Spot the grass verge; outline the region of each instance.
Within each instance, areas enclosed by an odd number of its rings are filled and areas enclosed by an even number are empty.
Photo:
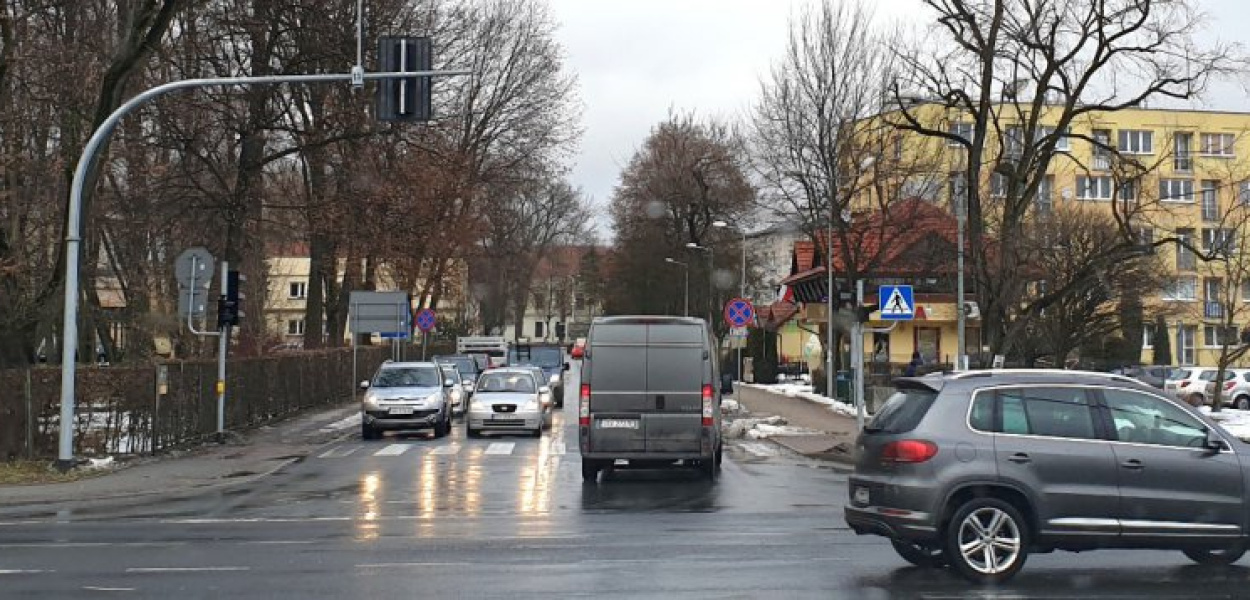
[[[99,474],[99,472],[82,469],[74,469],[64,473],[57,470],[52,462],[46,461],[18,460],[14,461],[0,461],[0,485],[24,485],[68,482],[86,478]]]

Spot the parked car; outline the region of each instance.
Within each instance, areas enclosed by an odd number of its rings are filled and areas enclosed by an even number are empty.
[[[995,584],[1008,580],[1022,568],[1029,554],[1063,550],[1080,551],[1104,548],[1178,549],[1196,563],[1228,565],[1240,559],[1250,542],[1250,507],[1245,488],[1250,469],[1250,447],[1227,433],[1201,413],[1136,380],[1117,375],[1071,371],[999,370],[936,374],[896,380],[896,391],[857,438],[858,459],[849,481],[845,520],[856,533],[887,536],[902,559],[920,566],[948,565],[957,573],[976,583]]]
[[[1233,407],[1242,410],[1250,410],[1250,369],[1226,369],[1224,385],[1221,395],[1222,405]],[[1206,392],[1207,398],[1214,398],[1214,381],[1207,384]]]
[[[715,478],[722,457],[721,418],[717,347],[706,322],[696,318],[624,316],[595,318],[591,326],[583,362],[579,406],[579,442],[584,482],[596,481],[599,471],[614,465],[617,459],[626,459],[631,466],[659,466],[677,463],[697,467],[710,478]]]
[[[362,381],[359,386],[365,391],[362,401],[362,437],[367,440],[380,438],[384,430],[412,430],[431,429],[435,437],[443,437],[450,431],[452,412],[452,403],[449,391],[458,381],[446,378],[438,365],[431,362],[387,362],[382,365],[371,380]]]
[[[1163,390],[1176,398],[1196,406],[1202,404],[1205,398],[1206,384],[1214,378],[1216,369],[1212,368],[1200,367],[1184,367],[1176,369],[1170,374]]]
[[[559,346],[522,344],[518,343],[509,348],[508,361],[509,366],[532,365],[539,367],[543,373],[546,384],[551,388],[555,406],[560,408],[564,407],[564,394],[563,373],[568,370],[568,365],[565,361],[563,351]]]
[[[542,396],[551,392],[543,383],[532,367],[490,369],[479,377],[466,419],[466,429],[469,437],[479,437],[485,431],[528,431],[534,438],[541,437],[544,423],[548,422],[551,408],[549,402],[544,403]]]
[[[1134,378],[1156,388],[1163,389],[1166,381],[1173,368],[1168,366],[1139,365],[1126,367],[1118,370],[1119,374]]]
[[[570,352],[570,356],[572,359],[581,360],[584,355],[585,346],[587,341],[586,338],[578,338],[572,345]]]
[[[439,363],[439,366],[445,378],[454,382],[454,384],[447,388],[449,400],[451,401],[453,414],[462,415],[467,411],[468,403],[468,394],[464,388],[464,376],[461,374],[456,366],[451,364]]]

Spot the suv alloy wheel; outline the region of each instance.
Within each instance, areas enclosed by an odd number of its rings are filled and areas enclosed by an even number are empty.
[[[1009,579],[1022,568],[1027,557],[1030,540],[1027,523],[1014,506],[996,498],[972,498],[957,509],[946,527],[945,536],[946,543],[945,555],[956,572],[963,577],[976,583],[987,584],[1001,583]]]

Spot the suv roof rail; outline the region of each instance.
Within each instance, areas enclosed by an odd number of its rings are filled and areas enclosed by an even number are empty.
[[[1067,375],[1098,376],[1118,380],[1135,381],[1134,379],[1117,374],[1094,371],[1058,369],[1043,369],[1012,368],[1008,369],[971,370],[953,373],[950,378],[958,380],[973,377],[987,377],[996,374],[1045,374],[1056,375],[1063,374]]]

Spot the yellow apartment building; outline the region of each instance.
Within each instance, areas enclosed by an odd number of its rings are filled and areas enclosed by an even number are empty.
[[[1250,113],[1142,108],[1079,115],[1065,131],[1055,131],[1059,110],[1049,106],[1041,117],[1037,144],[1053,140],[1057,151],[1038,190],[1032,210],[1042,215],[1065,205],[1098,207],[1110,211],[1116,202],[1145,241],[1179,236],[1204,249],[1246,235],[1250,196]],[[1142,362],[1153,359],[1150,343],[1156,316],[1163,315],[1171,344],[1173,365],[1214,365],[1218,357],[1224,314],[1231,307],[1236,327],[1250,325],[1250,283],[1228,273],[1217,263],[1205,263],[1193,252],[1168,244],[1158,250],[1168,284],[1144,300],[1146,329]],[[953,215],[954,199],[964,192],[966,152],[960,143],[878,125],[865,128],[893,137],[876,159],[907,165],[890,193],[898,199],[922,199]],[[952,293],[925,293],[923,274],[893,278],[888,272],[881,283],[917,283],[917,303],[925,315],[887,332],[867,333],[864,344],[867,359],[903,365],[916,350],[931,364],[952,364],[956,356],[956,299]],[[1006,192],[1005,178],[994,172],[994,164],[1023,152],[1026,141],[1012,116],[1016,107],[1004,104],[997,109],[1000,135],[992,134],[986,145],[981,196],[987,215]],[[916,102],[907,109],[927,127],[967,138],[973,131],[973,122],[959,112],[934,103]],[[796,265],[806,265],[808,272],[794,272],[786,282],[793,286],[824,279],[822,252],[804,263],[801,253],[816,251],[796,243]],[[805,302],[798,318],[819,326],[825,322],[823,303]],[[968,354],[979,354],[979,318],[968,319]],[[885,113],[872,120],[879,123],[899,122],[898,113]],[[871,285],[866,301],[871,303],[877,286]],[[868,327],[883,328],[889,324],[873,320]]]

